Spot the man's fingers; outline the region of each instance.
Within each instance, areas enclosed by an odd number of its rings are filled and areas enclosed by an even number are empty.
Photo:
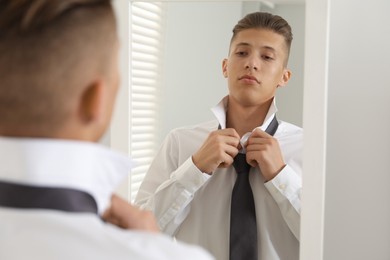
[[[159,232],[158,226],[154,216],[151,211],[146,211],[142,210],[137,207],[132,205],[125,200],[114,194],[111,198],[111,203],[109,208],[103,213],[102,218],[107,222],[122,228],[127,229],[135,229],[148,231],[153,232]]]
[[[236,146],[228,145],[227,144],[224,148],[225,153],[229,156],[228,157],[234,158],[237,154],[239,150]],[[223,156],[225,157],[227,156]],[[224,159],[226,158],[222,158]]]
[[[236,131],[231,128],[227,129],[218,130],[211,132],[207,138],[197,152],[193,154],[192,158],[193,162],[198,169],[203,172],[207,173],[211,175],[215,170],[216,168],[226,165],[230,165],[233,157],[237,154],[238,150],[237,147],[239,146],[240,138]]]
[[[253,146],[257,146],[255,147],[260,149],[263,148],[259,146],[264,146],[272,145],[277,142],[275,138],[271,136],[267,137],[252,136],[252,134],[248,139],[245,145],[246,149],[251,149],[250,147],[252,146],[252,150],[254,150]]]
[[[258,165],[258,163],[256,159],[255,154],[247,151],[246,158],[247,163],[253,167],[259,166]]]
[[[224,131],[228,129],[222,129],[224,130],[219,130],[214,132],[210,134],[210,138],[216,142],[218,143],[231,145],[232,146],[236,147],[239,145],[240,139],[238,135],[235,131],[226,131]],[[236,133],[236,135],[233,134]]]
[[[256,143],[258,144],[253,144],[247,145],[246,149],[248,154],[248,152],[257,151],[262,151],[267,149],[267,145],[265,144],[260,144]]]
[[[257,161],[255,160],[247,160],[247,163],[252,167],[257,167],[258,165]]]
[[[271,135],[270,135],[264,131],[259,128],[257,128],[251,133],[250,137],[258,137],[269,138],[273,136]]]
[[[239,139],[240,139],[240,137],[236,130],[233,128],[228,128],[219,130],[216,131],[224,135],[229,136],[235,137]]]
[[[234,158],[229,155],[225,157],[218,166],[218,168],[226,168],[230,166],[233,162]]]

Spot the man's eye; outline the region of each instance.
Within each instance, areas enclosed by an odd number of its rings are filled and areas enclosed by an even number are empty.
[[[263,55],[262,58],[265,60],[273,60],[273,57],[267,55]]]
[[[248,53],[244,51],[240,51],[235,53],[239,56],[246,56],[247,54]]]

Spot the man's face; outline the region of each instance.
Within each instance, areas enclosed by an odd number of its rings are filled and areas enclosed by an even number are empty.
[[[287,58],[287,48],[285,44],[283,36],[269,30],[263,29],[249,29],[239,32],[231,43],[229,57],[223,61],[223,74],[228,80],[229,94],[232,99],[244,106],[256,106],[264,104],[273,98],[277,87],[286,85],[290,77],[290,71],[285,68],[285,62]]]

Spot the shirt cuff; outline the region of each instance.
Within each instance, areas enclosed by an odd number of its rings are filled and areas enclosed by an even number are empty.
[[[295,202],[300,201],[300,194],[302,186],[302,181],[300,176],[296,174],[296,172],[288,165],[286,165],[279,174],[269,181],[264,184],[272,196],[278,204],[282,203],[286,198],[291,202]],[[297,203],[293,203],[294,208],[299,212],[300,210],[300,205]]]
[[[172,177],[176,179],[185,189],[191,193],[195,192],[209,179],[210,175],[201,172],[195,165],[192,160],[192,157],[189,157],[180,167],[177,171],[174,172]]]

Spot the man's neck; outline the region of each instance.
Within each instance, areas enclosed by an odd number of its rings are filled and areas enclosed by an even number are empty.
[[[89,126],[82,127],[79,125],[68,124],[62,125],[58,128],[54,128],[49,125],[42,125],[35,126],[37,125],[23,125],[22,127],[16,126],[0,126],[0,136],[6,137],[23,138],[42,138],[59,139],[74,140],[83,141],[98,142],[102,134],[98,133],[99,129],[97,127]]]
[[[237,103],[233,102],[229,102],[227,111],[226,116],[226,128],[234,128],[241,138],[245,133],[250,132],[255,128],[263,124],[265,118],[272,103],[272,99],[261,105],[253,106],[243,106]]]

